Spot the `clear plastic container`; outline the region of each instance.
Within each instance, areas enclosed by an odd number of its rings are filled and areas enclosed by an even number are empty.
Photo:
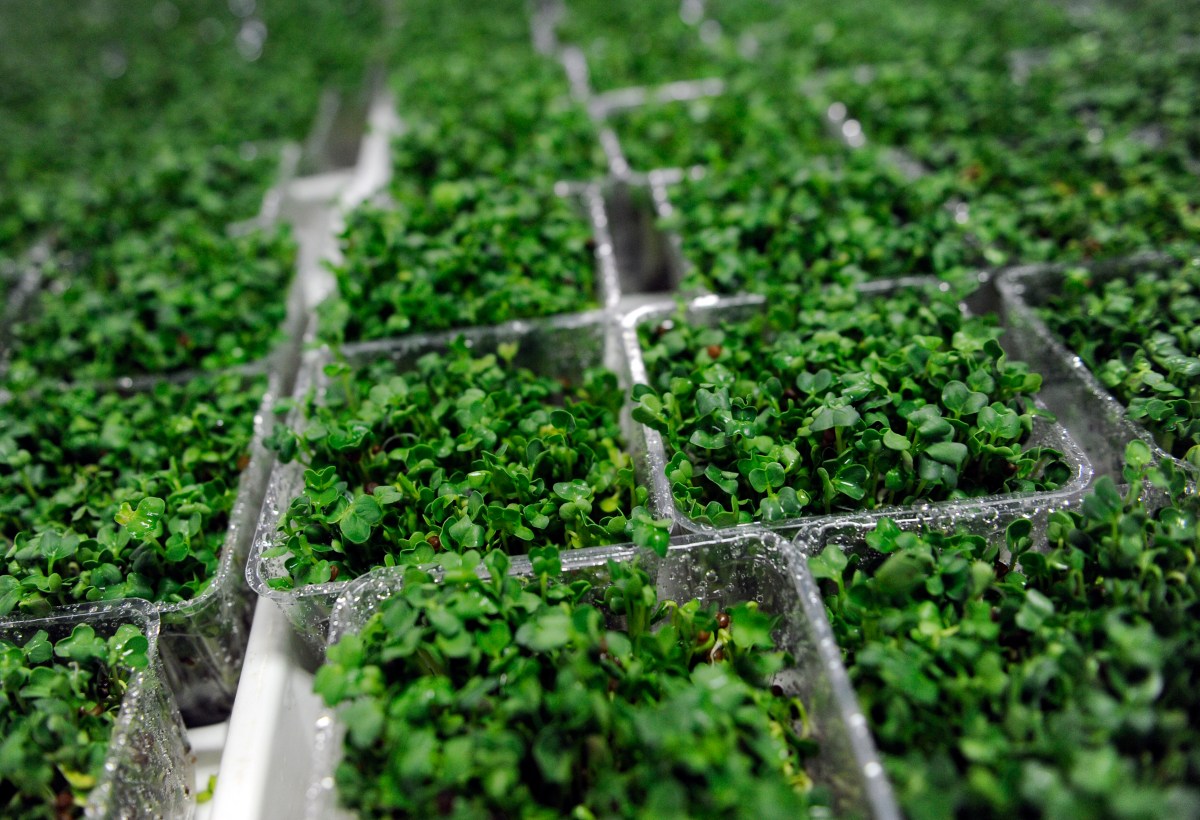
[[[282,367],[271,374],[254,418],[254,432],[247,451],[249,459],[239,478],[237,492],[225,532],[218,568],[209,586],[199,596],[179,603],[148,604],[159,616],[159,646],[166,677],[190,726],[223,721],[232,706],[251,621],[253,597],[243,581],[244,570],[273,458],[263,444],[274,420],[273,406],[291,380]],[[117,388],[126,392],[150,389],[152,380],[129,381]],[[185,381],[184,377],[171,377],[172,383]]]
[[[1078,494],[1088,486],[1092,476],[1091,465],[1083,451],[1062,424],[1036,418],[1033,431],[1025,447],[1047,446],[1062,452],[1065,461],[1072,469],[1071,477],[1062,487],[1053,491],[991,495],[960,501],[945,501],[884,509],[881,513],[901,514],[909,510],[919,510],[923,514],[955,514],[960,510],[1006,503],[1028,501],[1044,505],[1053,505]],[[685,307],[684,318],[686,322],[711,326],[723,321],[738,321],[760,313],[766,305],[766,298],[758,295],[719,297],[711,295],[694,299]],[[623,338],[633,383],[650,384],[638,335],[638,327],[678,316],[676,306],[664,305],[645,307],[627,315],[623,321]],[[684,530],[703,533],[714,533],[718,528],[690,517],[676,505],[665,475],[654,475],[651,486],[659,507],[671,510],[677,522]],[[902,288],[948,289],[950,285],[932,278],[910,278],[869,282],[858,287],[863,294],[884,294]],[[802,527],[811,527],[857,514],[855,512],[793,518],[770,525],[770,530],[793,535]],[[656,431],[646,429],[643,434],[656,464],[667,464],[668,458],[662,438]]]
[[[263,445],[274,421],[273,405],[283,394],[284,376],[272,374],[255,419],[247,466],[240,475],[237,494],[230,514],[217,574],[203,594],[190,601],[156,607],[161,619],[161,649],[167,678],[190,725],[218,722],[226,718],[233,704],[250,629],[255,598],[244,583],[244,573],[274,456]]]
[[[997,277],[996,283],[1008,332],[1006,342],[1016,355],[1037,364],[1045,379],[1042,393],[1045,403],[1089,455],[1098,475],[1108,475],[1121,482],[1126,444],[1134,440],[1144,441],[1150,448],[1156,461],[1173,458],[1156,444],[1152,434],[1140,424],[1128,418],[1124,403],[1111,394],[1082,361],[1049,328],[1038,314],[1038,309],[1049,298],[1060,293],[1065,271],[1079,265],[1030,265],[1007,270]],[[1169,268],[1170,260],[1158,254],[1149,254],[1087,266],[1098,283],[1128,275],[1137,270]],[[1196,476],[1196,469],[1181,460],[1173,459],[1179,465]]]
[[[343,346],[342,355],[353,365],[386,358],[406,367],[428,352],[444,350],[461,334],[476,352],[492,352],[502,343],[517,342],[520,348],[515,363],[543,376],[573,380],[586,368],[604,365],[615,372],[624,391],[631,387],[629,368],[621,350],[618,331],[608,312],[598,311],[543,319],[513,322],[503,325]],[[281,607],[316,659],[323,655],[330,613],[337,597],[347,587],[348,581],[334,581],[285,591],[270,588],[270,580],[287,577],[283,558],[263,558],[263,553],[278,544],[278,524],[292,498],[302,491],[304,466],[294,463],[277,465],[271,474],[247,570],[249,584],[259,595],[271,598]],[[637,479],[643,486],[651,487],[651,477],[662,473],[661,449],[648,448],[641,425],[633,424],[627,403],[620,418],[627,449],[633,456]],[[294,393],[299,400],[315,390],[318,397],[325,383],[323,368],[332,354],[324,349],[308,353]],[[667,517],[670,511],[656,504],[662,493],[650,488],[650,511],[657,516]],[[294,429],[303,423],[296,411],[288,422]]]
[[[248,373],[278,373],[284,376],[283,390],[290,389],[308,316],[302,270],[294,272],[285,295],[286,314],[271,350],[257,360],[227,369],[242,370]],[[33,246],[22,263],[24,269],[21,278],[9,300],[0,310],[0,381],[7,374],[12,352],[8,337],[26,308],[36,309],[37,296],[45,283],[41,268],[52,256],[53,250],[49,240],[43,240]],[[258,214],[246,220],[226,225],[229,235],[238,235],[261,229],[268,229],[280,223],[288,189],[295,176],[301,153],[300,146],[290,142],[273,145],[280,152],[274,183],[264,192]],[[111,383],[122,389],[143,389],[164,378],[160,373],[115,378]],[[198,369],[175,372],[166,377],[176,381],[184,381],[207,372]],[[301,234],[295,238],[300,244],[313,239]],[[0,388],[0,401],[5,392]]]
[[[776,636],[778,644],[794,655],[795,665],[779,673],[776,683],[806,703],[820,751],[807,767],[815,782],[830,789],[838,815],[895,818],[899,815],[863,715],[850,686],[815,583],[794,546],[762,529],[714,536],[675,538],[665,558],[627,547],[565,554],[562,561],[566,579],[585,578],[602,591],[607,579],[607,562],[640,560],[655,581],[660,598],[684,601],[697,598],[704,604],[723,604],[746,600],[758,600],[762,610],[782,617]],[[344,730],[333,710],[326,710],[318,720],[313,776],[308,789],[308,819],[351,816],[338,808],[333,774],[340,760]],[[390,569],[371,572],[349,585],[334,610],[329,642],[358,631],[379,606],[402,587],[403,571]],[[510,573],[517,576],[532,575],[527,560],[515,559]]]
[[[157,655],[160,625],[154,607],[143,601],[127,600],[63,608],[47,618],[0,620],[0,637],[23,643],[39,630],[46,630],[53,641],[67,636],[77,624],[87,623],[102,637],[111,636],[122,623],[136,625],[149,640],[150,667],[133,673],[113,729],[103,772],[89,799],[84,813],[90,818],[190,817],[196,807],[193,794],[194,766],[184,727],[170,689],[164,681],[161,659]]]
[[[825,612],[822,596],[808,568],[808,557],[818,554],[830,545],[868,558],[881,556],[866,544],[866,535],[874,530],[880,519],[886,517],[893,519],[901,530],[908,532],[926,530],[944,532],[959,532],[980,536],[990,542],[1003,544],[1007,526],[1018,518],[1028,518],[1033,526],[1030,534],[1035,544],[1044,543],[1049,515],[1057,510],[1077,507],[1084,497],[1084,492],[1047,499],[1030,498],[985,505],[942,505],[937,508],[906,509],[845,516],[803,527],[793,543],[797,553],[795,561],[797,577],[806,579],[815,598],[814,606]],[[871,749],[876,748],[870,728],[860,713],[862,730]],[[893,808],[896,817],[900,816],[899,808]],[[835,641],[830,631],[829,641]],[[847,686],[854,691],[848,679]],[[1008,556],[1006,548],[1001,554]]]

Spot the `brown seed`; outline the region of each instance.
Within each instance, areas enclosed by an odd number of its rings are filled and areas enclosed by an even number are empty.
[[[719,345],[714,344],[707,347],[706,351],[709,357],[715,359],[721,355],[723,348]]]
[[[339,574],[339,569],[337,565],[332,565],[330,569],[330,580],[332,581],[336,580]]]
[[[719,612],[716,619],[719,628],[728,628],[731,622],[730,616],[725,612]]]
[[[717,646],[710,654],[710,658],[712,662],[721,662],[724,658],[724,654],[723,647]]]
[[[698,645],[702,645],[706,643],[711,637],[711,633],[706,630],[699,630],[696,635],[696,642]]]
[[[369,494],[373,494],[376,489],[381,485],[376,482],[368,482],[364,487],[365,493]]]
[[[441,548],[441,541],[438,535],[434,534],[429,536],[427,540],[431,547],[432,547],[436,550]]]

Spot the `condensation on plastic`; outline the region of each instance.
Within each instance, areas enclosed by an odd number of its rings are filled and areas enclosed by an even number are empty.
[[[1036,362],[1045,378],[1042,391],[1045,402],[1090,456],[1098,475],[1108,475],[1121,482],[1125,448],[1133,439],[1147,443],[1156,461],[1171,460],[1195,476],[1195,467],[1164,452],[1147,429],[1127,416],[1125,405],[1102,385],[1084,362],[1053,333],[1037,313],[1038,309],[1050,296],[1059,294],[1066,271],[1074,267],[1086,267],[1098,283],[1129,275],[1140,269],[1169,270],[1170,258],[1156,254],[1145,254],[1125,259],[1087,265],[1031,265],[1009,269],[998,276],[996,282],[1008,331],[1005,342],[1019,357]]]
[[[1062,504],[1075,497],[1087,487],[1092,476],[1091,464],[1084,452],[1063,425],[1035,418],[1033,432],[1024,447],[1046,446],[1062,452],[1065,463],[1071,468],[1071,478],[1061,487],[1054,491],[1002,494],[881,509],[877,513],[895,515],[911,511],[917,514],[953,517],[983,507],[989,507],[1014,501],[1042,505]],[[723,297],[708,295],[693,300],[685,306],[684,321],[711,327],[722,321],[739,321],[761,313],[767,304],[766,297],[754,295]],[[650,384],[638,333],[639,327],[653,322],[676,318],[678,306],[665,304],[650,305],[629,314],[622,321],[623,341],[633,383]],[[665,475],[654,475],[651,486],[658,508],[670,510],[679,526],[690,532],[711,533],[720,529],[690,517],[676,505]],[[918,288],[945,291],[951,286],[930,276],[868,282],[859,286],[859,293],[881,295],[903,288]],[[751,526],[765,526],[774,531],[794,534],[801,526],[810,527],[854,516],[858,513],[834,513],[793,518],[767,525],[757,522]],[[643,434],[655,462],[664,464],[668,461],[664,442],[657,432],[647,428]],[[1037,406],[1044,407],[1039,399]]]
[[[587,367],[604,366],[614,371],[624,392],[631,386],[629,367],[621,348],[618,330],[607,310],[516,322],[501,325],[343,346],[342,354],[353,366],[387,358],[405,368],[430,351],[443,351],[461,334],[476,353],[494,352],[501,343],[517,343],[520,349],[515,362],[542,376],[575,381]],[[271,598],[279,605],[317,659],[325,647],[330,612],[338,595],[347,588],[349,581],[335,581],[288,590],[271,589],[269,581],[288,577],[283,558],[263,558],[263,553],[279,544],[279,523],[291,500],[302,492],[304,466],[296,463],[276,464],[269,481],[247,569],[248,583],[259,595]],[[632,454],[638,483],[649,488],[654,476],[663,474],[662,448],[651,450],[643,437],[644,426],[633,423],[627,401],[621,410],[621,427],[628,451]],[[327,383],[323,368],[333,355],[326,348],[307,354],[294,393],[298,405],[287,422],[296,430],[304,426],[298,404],[311,394],[319,399]],[[668,517],[671,511],[654,503],[662,494],[650,488],[650,512],[659,517]]]
[[[586,579],[601,591],[607,581],[607,561],[628,562],[637,559],[651,575],[661,599],[684,601],[695,598],[707,605],[724,605],[755,599],[764,611],[782,618],[775,635],[778,645],[792,654],[795,664],[779,673],[776,682],[805,703],[820,750],[807,767],[815,782],[830,789],[839,815],[899,818],[892,792],[848,679],[816,585],[795,546],[761,529],[714,536],[689,536],[673,539],[666,557],[628,547],[566,553],[562,559],[565,580]],[[338,806],[334,773],[340,762],[344,729],[333,709],[326,709],[318,720],[313,772],[309,787],[307,819],[352,817]],[[329,642],[359,631],[381,604],[401,590],[404,572],[396,568],[375,571],[348,585],[333,611]],[[514,559],[510,574],[520,577],[533,576],[527,559]]]
[[[223,720],[231,710],[248,638],[254,599],[242,580],[274,456],[263,445],[274,422],[274,404],[283,394],[284,377],[282,368],[269,376],[267,388],[254,419],[254,432],[249,448],[249,461],[241,476],[222,547],[221,562],[209,587],[195,599],[171,605],[157,605],[161,620],[161,649],[167,677],[190,724],[195,725]]]
[[[195,804],[192,792],[194,766],[184,727],[169,687],[165,684],[159,649],[159,620],[154,608],[145,601],[123,600],[118,602],[82,605],[60,609],[46,618],[22,618],[0,621],[0,637],[17,642],[27,641],[37,630],[46,630],[52,641],[68,636],[77,624],[88,624],[102,637],[111,636],[122,623],[138,627],[149,641],[150,666],[133,672],[113,729],[102,773],[86,804],[85,817],[94,818],[191,817]]]

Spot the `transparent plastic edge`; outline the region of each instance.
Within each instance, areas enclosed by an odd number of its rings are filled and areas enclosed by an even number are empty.
[[[785,552],[797,591],[814,635],[814,640],[848,734],[848,740],[865,786],[865,796],[873,817],[879,820],[900,820],[901,816],[892,787],[885,773],[878,750],[846,669],[817,584],[807,566],[807,555],[812,554],[799,547],[797,541],[788,541]]]
[[[1088,365],[1077,355],[1046,325],[1027,296],[1030,286],[1060,279],[1069,268],[1084,267],[1104,278],[1120,278],[1128,269],[1140,266],[1163,267],[1171,257],[1150,253],[1093,265],[1053,264],[1037,264],[1004,269],[997,275],[996,284],[1005,317],[1005,325],[1015,346],[1024,351],[1039,350],[1042,357],[1049,360],[1057,373],[1069,380],[1077,397],[1095,407],[1091,420],[1103,422],[1105,427],[1095,440],[1106,439],[1111,449],[1099,454],[1107,462],[1104,466],[1111,471],[1122,458],[1124,444],[1139,439],[1148,446],[1156,462],[1172,461],[1195,478],[1200,474],[1194,466],[1164,451],[1147,428],[1128,417],[1125,404],[1100,383]]]
[[[865,513],[877,516],[893,516],[915,511],[931,514],[955,514],[959,511],[1014,503],[1051,504],[1076,496],[1089,486],[1093,475],[1092,463],[1067,429],[1058,423],[1036,418],[1032,443],[1050,446],[1060,451],[1072,471],[1071,478],[1059,488],[1049,491],[997,494],[961,500],[951,500],[890,507],[866,511],[854,511],[797,517],[770,524],[757,521],[732,527],[719,527],[695,520],[679,509],[675,502],[665,475],[653,477],[652,488],[662,506],[668,504],[677,527],[688,532],[710,535],[727,530],[750,531],[759,527],[792,536],[800,529],[857,517]],[[674,316],[678,306],[662,304],[645,306],[626,315],[623,320],[623,337],[633,383],[650,384],[638,333],[639,327],[653,320]],[[760,295],[745,294],[737,296],[708,295],[696,298],[684,305],[685,314],[693,321],[699,314],[717,315],[726,311],[750,308],[766,304],[766,298]],[[858,289],[864,293],[882,293],[901,287],[933,288],[944,292],[948,284],[933,277],[905,277],[864,283]],[[668,460],[665,442],[656,431],[646,428],[644,434],[648,447],[655,449],[652,458],[664,467]],[[1044,410],[1044,405],[1035,399],[1035,405]]]
[[[808,569],[808,559],[834,543],[841,549],[868,549],[864,537],[885,517],[891,518],[904,531],[932,530],[969,532],[989,540],[1003,540],[1006,527],[1017,519],[1028,519],[1033,525],[1035,533],[1044,534],[1051,515],[1057,510],[1073,508],[1081,503],[1087,492],[1081,492],[1054,500],[1051,504],[1012,501],[988,506],[964,507],[952,516],[932,514],[924,510],[907,509],[891,516],[876,512],[844,516],[837,520],[816,522],[802,528],[793,541],[793,568],[805,577],[796,579],[814,613],[814,621],[821,623],[821,632],[840,664],[840,652],[825,610],[823,597],[815,580]],[[872,762],[871,774],[877,776],[871,800],[877,817],[900,818],[897,800],[881,764],[881,757],[872,731],[860,706],[845,667],[842,663],[841,668],[830,673],[841,678],[845,701],[853,710],[848,720],[853,729],[854,742],[862,748],[862,759]]]
[[[619,418],[626,448],[633,458],[637,481],[648,489],[648,506],[654,517],[673,519],[672,506],[661,506],[662,493],[654,485],[665,464],[647,439],[645,427],[632,421],[628,392],[633,382],[615,316],[606,309],[527,320],[517,320],[506,324],[342,345],[341,354],[353,364],[380,358],[408,358],[424,352],[443,350],[458,337],[465,337],[469,346],[490,350],[500,343],[516,340],[578,336],[574,331],[591,333],[597,346],[587,352],[589,361],[614,371],[626,396]],[[281,607],[310,650],[320,656],[324,649],[330,615],[334,602],[352,581],[334,581],[288,590],[271,589],[270,581],[282,577],[282,559],[265,559],[263,554],[278,545],[278,528],[287,506],[302,488],[304,467],[297,462],[283,464],[276,462],[267,484],[246,568],[247,583],[259,596],[271,598]],[[325,385],[323,368],[332,355],[327,347],[307,352],[292,395],[296,404],[286,423],[295,430],[303,427],[299,406],[311,392],[319,396]],[[549,363],[543,360],[528,366],[535,372],[549,372]],[[605,546],[573,550],[580,553],[613,548]]]
[[[833,710],[813,717],[822,728],[822,744],[845,749],[855,764],[845,799],[855,802],[871,816],[888,820],[898,820],[900,816],[866,721],[855,696],[830,627],[818,589],[807,569],[802,552],[776,534],[760,528],[712,535],[692,534],[673,538],[665,559],[647,551],[628,546],[567,553],[561,557],[564,577],[587,570],[604,568],[608,561],[626,562],[641,558],[653,565],[657,586],[676,583],[672,578],[663,579],[663,568],[679,561],[693,567],[697,555],[757,542],[772,552],[779,565],[775,567],[795,595],[794,612],[783,616],[790,619],[799,616],[801,622],[790,624],[804,635],[801,643],[810,644],[820,663],[804,668],[818,676],[808,706],[816,710],[823,691]],[[345,727],[339,720],[336,708],[324,707],[317,720],[315,752],[306,794],[308,820],[331,818],[346,820],[355,816],[338,806],[334,773],[341,760]],[[358,632],[383,603],[403,588],[403,567],[377,569],[348,583],[334,608],[328,642],[333,645],[345,635]],[[515,559],[508,572],[511,577],[531,577],[532,570],[526,558]],[[699,590],[683,581],[682,593]]]
[[[159,649],[160,645],[159,618],[155,607],[141,599],[125,599],[59,608],[46,617],[21,617],[0,619],[0,634],[21,640],[41,628],[64,629],[81,623],[96,626],[101,634],[111,634],[120,623],[135,624],[148,640],[149,667],[133,671],[111,734],[102,772],[88,797],[84,811],[88,818],[131,816],[191,817],[196,804],[192,792],[194,766],[183,723],[165,679]]]

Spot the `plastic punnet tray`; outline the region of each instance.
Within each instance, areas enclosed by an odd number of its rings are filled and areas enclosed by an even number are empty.
[[[248,372],[285,372],[290,380],[282,386],[288,389],[308,317],[302,263],[298,252],[296,268],[286,290],[286,313],[275,340],[266,354],[258,359],[225,369],[244,369]],[[33,306],[46,283],[41,269],[54,251],[47,240],[34,245],[26,255],[23,274],[9,303],[0,308],[0,380],[7,374],[13,349],[9,339],[23,309]],[[291,142],[279,144],[279,158],[275,181],[264,191],[258,214],[246,220],[226,225],[226,231],[231,235],[238,235],[261,229],[268,229],[281,222],[282,214],[301,154],[299,146]],[[161,379],[160,373],[117,377],[114,383],[124,388],[145,386]],[[171,378],[182,380],[208,372],[197,368],[169,374]],[[303,243],[307,237],[297,236],[297,243]]]
[[[1099,475],[1109,475],[1121,482],[1125,446],[1138,438],[1148,444],[1156,460],[1173,458],[1158,446],[1152,434],[1140,424],[1128,418],[1125,405],[1098,380],[1085,363],[1052,332],[1038,314],[1038,309],[1051,296],[1058,293],[1067,270],[1079,265],[1024,265],[1005,271],[998,277],[996,285],[1000,295],[1010,345],[1019,357],[1038,362],[1045,379],[1043,393],[1045,402],[1090,456]],[[1170,259],[1157,255],[1145,255],[1106,263],[1086,265],[1098,283],[1125,276],[1139,269],[1165,270],[1170,264]],[[1195,475],[1195,468],[1179,459],[1172,459]]]
[[[615,248],[610,230],[602,186],[598,183],[559,181],[554,185],[554,195],[569,200],[591,231],[595,246],[592,254],[594,279],[591,296],[600,309],[614,309],[621,298],[621,286],[615,261]],[[362,203],[368,201],[378,201],[386,206],[387,200],[386,193],[381,190],[390,176],[390,169],[385,175],[377,177],[367,184],[357,184],[358,191],[355,197],[344,202],[334,218],[334,230],[338,238],[328,258],[336,265],[344,258],[340,238],[345,228],[349,212]],[[337,283],[330,278],[316,290],[318,301],[337,293]],[[320,342],[318,322],[314,313],[309,320],[309,342]],[[350,342],[354,345],[372,344],[380,339]],[[531,317],[512,321],[536,321],[544,317]],[[457,332],[472,327],[465,326],[448,332]],[[429,334],[417,333],[407,334],[414,337]],[[368,185],[374,186],[368,193]]]
[[[902,509],[844,516],[839,519],[817,522],[803,528],[793,543],[797,553],[797,576],[807,580],[815,600],[813,605],[825,613],[823,598],[808,568],[808,558],[818,554],[827,546],[834,545],[846,552],[870,558],[883,556],[866,545],[866,535],[874,530],[880,519],[887,517],[895,521],[901,530],[908,532],[924,531],[959,532],[980,536],[989,542],[1004,544],[1006,527],[1019,518],[1029,519],[1033,526],[1031,533],[1036,549],[1045,544],[1048,519],[1054,511],[1077,506],[1083,500],[1084,492],[1050,499],[1029,498],[987,505],[941,505],[936,509]],[[864,718],[860,728],[869,738],[863,742],[875,749],[873,736]],[[1002,555],[1009,557],[1007,549],[1002,547]],[[900,816],[898,808],[893,808],[896,817]],[[847,678],[847,685],[854,691]]]
[[[273,404],[282,396],[286,377],[272,373],[254,422],[254,432],[249,449],[249,461],[239,480],[237,495],[229,519],[219,568],[209,588],[192,601],[158,607],[161,619],[161,642],[167,677],[179,700],[181,709],[191,724],[213,722],[226,718],[232,706],[248,636],[253,607],[253,597],[243,582],[244,572],[273,459],[263,444],[274,420]]]
[[[115,817],[190,817],[196,805],[192,794],[193,764],[184,728],[169,687],[164,683],[161,659],[157,655],[160,622],[154,608],[144,601],[126,600],[117,602],[84,605],[62,609],[46,618],[0,620],[0,637],[15,641],[26,641],[39,630],[45,630],[53,641],[68,635],[76,625],[85,623],[93,627],[100,636],[111,636],[122,623],[136,625],[149,640],[150,667],[133,673],[113,730],[101,777],[89,797],[85,812],[88,818]]]
[[[990,495],[959,501],[934,502],[872,511],[882,514],[901,514],[907,511],[919,511],[923,514],[952,514],[960,510],[1026,500],[1045,505],[1059,504],[1077,495],[1087,487],[1092,477],[1091,464],[1068,430],[1058,423],[1037,419],[1026,447],[1046,446],[1061,451],[1072,472],[1070,479],[1059,489],[1052,491]],[[737,321],[762,313],[767,303],[765,297],[757,295],[722,297],[709,295],[695,299],[686,306],[683,319],[689,323],[712,326],[724,321]],[[623,338],[633,383],[650,384],[638,334],[640,326],[678,316],[675,305],[650,305],[628,314],[622,321]],[[683,530],[702,533],[714,533],[720,529],[689,517],[675,502],[665,475],[653,475],[650,485],[660,508],[669,510]],[[861,294],[883,294],[903,288],[948,289],[948,284],[932,278],[914,277],[870,282],[858,286]],[[851,512],[797,517],[770,525],[768,529],[793,535],[800,527],[811,527],[859,514]],[[643,434],[656,464],[665,465],[669,459],[661,435],[647,427]],[[757,523],[738,527],[764,526]]]
[[[608,312],[596,311],[537,320],[519,321],[497,326],[343,346],[342,355],[353,365],[388,358],[404,367],[429,352],[442,351],[461,334],[476,352],[492,352],[502,343],[517,342],[520,348],[515,363],[543,376],[575,380],[585,368],[604,365],[616,373],[623,390],[630,389],[630,373]],[[295,462],[275,465],[269,481],[247,570],[248,583],[260,595],[273,599],[283,610],[309,648],[319,657],[324,650],[330,613],[338,595],[346,589],[349,581],[333,581],[286,591],[271,589],[270,580],[287,577],[283,558],[263,558],[263,553],[278,544],[278,525],[291,500],[302,491],[304,466]],[[655,503],[662,493],[650,487],[651,477],[662,473],[661,448],[651,450],[643,437],[643,426],[633,423],[627,403],[620,417],[627,450],[632,453],[638,482],[650,488],[649,511],[664,518],[671,512]],[[325,384],[323,368],[333,355],[326,349],[308,354],[293,394],[300,400],[313,391],[319,397]],[[295,429],[304,423],[296,409],[289,422]]]
[[[776,682],[788,692],[799,696],[807,707],[820,751],[807,767],[815,782],[830,789],[839,815],[898,818],[891,790],[847,677],[816,585],[793,545],[766,531],[753,530],[714,536],[688,536],[674,539],[665,558],[632,547],[570,552],[561,557],[565,579],[588,579],[596,589],[603,589],[607,579],[607,563],[640,560],[655,581],[660,598],[682,601],[698,598],[702,603],[718,605],[756,599],[763,611],[782,617],[776,636],[779,645],[794,655],[795,665],[781,672]],[[340,760],[344,730],[334,710],[326,709],[318,720],[313,775],[309,785],[307,819],[352,816],[338,808],[333,774]],[[382,603],[402,588],[404,571],[394,568],[371,572],[349,585],[334,609],[329,639],[332,644],[345,634],[357,632]],[[532,574],[527,560],[515,558],[510,574],[527,577]]]
[[[249,630],[253,599],[242,578],[273,457],[262,445],[273,421],[273,404],[283,393],[290,378],[279,371],[268,376],[265,390],[254,418],[254,431],[247,450],[250,459],[239,477],[236,498],[230,512],[217,571],[205,591],[193,599],[176,603],[145,603],[158,614],[159,649],[167,679],[189,724],[198,725],[223,720],[232,705]],[[147,390],[153,383],[142,380],[137,384],[118,387],[123,392]],[[182,382],[183,378],[171,378],[171,382]],[[74,607],[64,607],[57,611],[70,611]]]

